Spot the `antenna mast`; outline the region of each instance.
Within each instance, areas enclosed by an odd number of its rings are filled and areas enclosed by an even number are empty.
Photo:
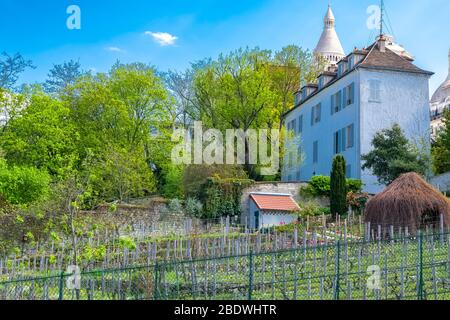
[[[381,37],[382,35],[383,37],[383,32],[384,16],[384,2],[385,1],[381,0],[381,9],[380,26],[380,39]]]

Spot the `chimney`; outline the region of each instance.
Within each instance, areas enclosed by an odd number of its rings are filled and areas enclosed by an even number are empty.
[[[378,47],[380,51],[384,53],[386,50],[386,38],[383,36],[385,35],[381,35],[378,42]]]

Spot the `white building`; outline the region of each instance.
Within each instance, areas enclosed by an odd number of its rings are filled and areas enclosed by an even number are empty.
[[[366,192],[377,193],[384,187],[377,182],[377,178],[370,172],[362,170],[361,155],[368,153],[372,149],[371,142],[376,132],[391,127],[395,122],[400,125],[409,139],[414,143],[424,142],[428,148],[430,139],[429,88],[429,78],[433,73],[421,69],[413,64],[411,56],[392,51],[390,41],[383,36],[370,46],[361,50],[356,49],[337,63],[337,68],[331,68],[318,76],[318,85],[310,84],[303,87],[296,95],[296,106],[283,117],[287,129],[302,137],[296,152],[292,147],[287,150],[282,176],[283,181],[307,181],[316,175],[330,175],[334,155],[343,154],[347,163],[347,177],[360,179],[364,182]],[[296,165],[294,160],[299,150],[305,156],[301,165]]]
[[[448,56],[449,62],[449,66],[448,75],[445,81],[441,85],[435,92],[432,97],[430,102],[431,120],[431,126],[432,136],[435,137],[438,131],[443,125],[442,120],[443,115],[445,110],[450,110],[450,49]]]

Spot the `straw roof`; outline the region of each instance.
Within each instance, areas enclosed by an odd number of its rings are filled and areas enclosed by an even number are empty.
[[[430,221],[433,223],[438,222],[442,213],[444,225],[450,228],[450,200],[429,184],[416,173],[407,173],[402,175],[394,181],[381,193],[372,198],[367,204],[365,212],[365,221],[370,223],[374,228],[378,225],[385,226],[408,227],[410,231],[414,232],[421,228]]]

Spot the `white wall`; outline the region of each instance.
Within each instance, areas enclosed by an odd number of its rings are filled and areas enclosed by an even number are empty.
[[[335,156],[333,138],[335,132],[348,126],[354,124],[355,136],[354,147],[349,149],[342,153],[346,160],[347,164],[351,166],[351,178],[360,178],[358,150],[357,151],[359,126],[358,121],[359,92],[358,79],[358,73],[354,71],[342,78],[307,101],[300,107],[291,112],[285,119],[287,124],[294,119],[299,119],[300,115],[303,115],[303,123],[302,146],[305,155],[305,159],[301,167],[300,174],[301,181],[309,181],[313,175],[324,175],[329,176],[331,172],[332,161]],[[353,104],[332,115],[331,112],[331,96],[351,84],[353,81],[355,84],[355,100]],[[319,103],[322,103],[322,108],[321,121],[313,126],[311,126],[311,109]],[[318,140],[318,164],[313,164],[313,142]],[[296,177],[297,167],[283,172],[283,181],[287,181],[289,175]]]
[[[359,69],[361,90],[360,91],[361,110],[360,145],[361,154],[366,154],[372,150],[371,143],[375,133],[383,129],[390,128],[394,123],[398,123],[404,131],[408,139],[415,144],[429,149],[430,137],[429,90],[428,84],[429,76],[420,74],[388,71],[377,71],[365,69]],[[378,193],[385,187],[377,182],[377,178],[367,171],[363,171],[361,178],[365,184],[366,191],[373,193]],[[381,98],[380,102],[369,101],[369,80],[379,80],[381,85]],[[425,141],[426,145],[422,146]]]
[[[437,176],[436,176],[430,179],[430,183],[441,191],[450,191],[450,172],[444,174]]]
[[[297,216],[290,214],[271,214],[261,213],[260,218],[260,227],[262,228],[266,227],[279,226],[285,224],[289,224],[294,222],[297,220]]]

